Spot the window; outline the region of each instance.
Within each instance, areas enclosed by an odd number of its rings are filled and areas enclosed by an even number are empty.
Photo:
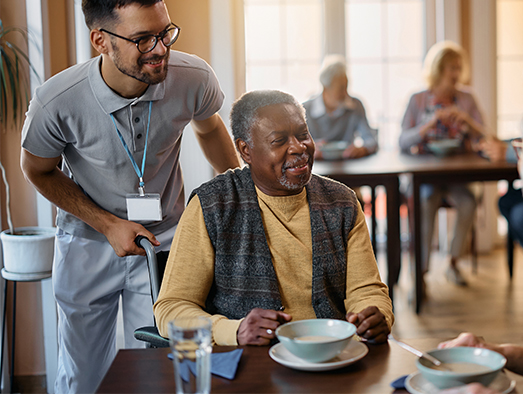
[[[322,56],[322,0],[244,0],[245,16],[246,86],[247,91],[257,89],[279,89],[292,94],[300,101],[304,101],[317,90],[317,79],[318,66],[321,62]]]
[[[400,123],[409,97],[414,91],[422,89],[421,67],[425,50],[424,13],[424,0],[244,0],[245,21],[246,69],[246,90],[271,88],[287,91],[302,102],[321,90],[318,74],[324,54],[328,52],[327,48],[339,48],[347,58],[349,79],[349,93],[363,100],[371,125],[379,129],[380,147],[385,148],[396,147],[400,129]],[[339,40],[339,43],[327,43],[326,23],[330,31],[345,31],[345,37],[330,33],[330,40]],[[346,12],[340,13],[336,11],[340,3]]]
[[[520,137],[523,131],[521,126],[523,117],[523,76],[521,72],[523,68],[523,25],[520,20],[523,13],[523,0],[498,0],[496,5],[497,9],[497,83],[498,117],[497,121],[498,137],[502,139]]]
[[[380,147],[389,148],[397,146],[398,137],[401,130],[400,124],[410,95],[424,86],[421,74],[425,41],[423,24],[424,18],[423,0],[345,0],[346,40],[346,53],[349,66],[349,91],[363,101],[370,121],[379,131]]]

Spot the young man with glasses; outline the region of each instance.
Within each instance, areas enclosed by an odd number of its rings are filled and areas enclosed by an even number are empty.
[[[122,301],[126,348],[143,346],[133,338],[133,329],[153,324],[149,282],[144,251],[133,243],[137,235],[146,236],[158,250],[168,250],[177,224],[184,207],[183,182],[179,160],[182,131],[190,122],[205,155],[217,172],[240,165],[233,143],[218,113],[224,97],[214,73],[207,63],[195,56],[169,50],[180,34],[180,28],[171,22],[163,0],[83,0],[83,9],[92,44],[100,56],[66,70],[50,79],[36,91],[28,112],[22,139],[22,167],[26,177],[40,193],[58,207],[57,226],[53,280],[59,315],[59,362],[55,393],[94,392],[110,365],[116,353],[115,341],[116,319],[120,296]]]

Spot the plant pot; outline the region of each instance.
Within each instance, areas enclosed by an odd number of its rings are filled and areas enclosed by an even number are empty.
[[[5,270],[12,273],[42,273],[52,271],[53,258],[54,254],[54,242],[56,229],[51,227],[22,227],[15,229],[15,235],[11,234],[10,230],[6,230],[0,233],[0,238],[2,243],[3,255],[3,261]]]

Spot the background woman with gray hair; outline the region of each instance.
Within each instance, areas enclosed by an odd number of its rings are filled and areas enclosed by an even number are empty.
[[[428,52],[424,64],[424,73],[428,84],[428,89],[412,95],[402,121],[402,131],[399,138],[399,144],[402,151],[414,154],[421,154],[429,152],[427,145],[430,141],[446,139],[459,139],[461,151],[470,151],[474,142],[478,141],[484,134],[484,126],[482,117],[475,100],[471,93],[458,84],[468,81],[468,64],[465,52],[459,45],[449,41],[436,43]],[[422,208],[422,268],[425,273],[428,269],[435,216],[444,198],[458,209],[450,253],[451,255],[447,276],[449,280],[459,285],[467,284],[457,266],[457,262],[464,249],[467,234],[473,223],[476,204],[474,195],[467,185],[428,185],[421,186],[420,193]]]
[[[348,82],[345,58],[340,55],[328,55],[324,59],[319,78],[323,88],[323,92],[303,103],[306,110],[309,132],[313,137],[317,146],[316,157],[321,159],[321,145],[327,142],[344,141],[349,144],[343,155],[345,159],[362,157],[374,153],[377,149],[376,131],[369,126],[363,105],[360,100],[349,95],[347,91]],[[356,137],[360,137],[362,144],[354,144]]]

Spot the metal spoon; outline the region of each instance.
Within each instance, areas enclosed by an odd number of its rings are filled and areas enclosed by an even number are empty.
[[[416,349],[405,343],[394,338],[392,334],[389,334],[388,337],[389,340],[396,343],[397,344],[401,347],[410,352],[416,355],[421,358],[423,358],[427,360],[438,367],[447,369],[441,361],[427,353]]]

